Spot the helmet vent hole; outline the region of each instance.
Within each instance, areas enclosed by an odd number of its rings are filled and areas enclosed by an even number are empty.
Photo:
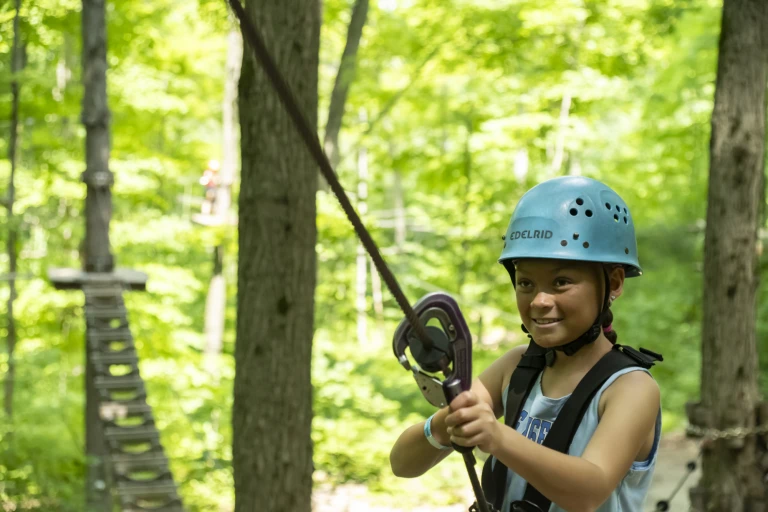
[[[583,243],[583,247],[585,248],[589,248],[589,242],[584,241],[586,242]]]
[[[619,216],[615,214],[614,213],[614,218],[615,222],[618,222],[619,220]]]
[[[628,224],[628,220],[626,216],[624,216],[623,219],[625,224]]]
[[[573,235],[573,239],[576,240],[580,239],[579,238],[579,234],[578,233],[574,233]]]
[[[628,212],[626,208],[623,208],[623,211],[625,215],[629,213]]]
[[[562,240],[561,242],[561,246],[567,246],[568,242],[566,240]]]
[[[629,254],[629,249],[627,248],[625,248],[625,254]]]
[[[616,205],[616,210],[619,212],[621,212],[621,209],[619,205]]]
[[[587,217],[592,217],[593,213],[591,210],[586,210],[585,213]]]
[[[610,210],[611,208],[611,207],[610,203],[605,203],[606,209]]]
[[[576,198],[576,204],[580,206],[584,204],[584,202],[582,198],[578,198],[577,200]]]
[[[576,208],[572,208],[571,210],[570,208],[570,213],[572,216],[576,216],[578,214],[578,210]]]

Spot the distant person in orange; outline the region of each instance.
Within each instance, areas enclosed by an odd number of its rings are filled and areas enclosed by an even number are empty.
[[[200,178],[199,182],[204,188],[204,200],[202,204],[201,211],[202,214],[208,215],[212,213],[214,204],[215,203],[216,193],[219,183],[219,177],[218,172],[220,168],[220,163],[216,160],[210,160],[207,167]]]

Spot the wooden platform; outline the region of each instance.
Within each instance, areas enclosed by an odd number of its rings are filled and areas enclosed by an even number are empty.
[[[209,227],[221,226],[225,225],[234,226],[238,225],[238,218],[236,214],[224,215],[202,214],[194,214],[192,217],[192,222],[201,225]]]
[[[115,269],[113,273],[106,273],[86,272],[79,269],[65,268],[48,268],[48,277],[56,289],[63,290],[70,290],[81,289],[83,284],[91,284],[112,282],[116,281],[122,283],[125,290],[145,291],[148,278],[147,274],[135,270],[120,268]]]

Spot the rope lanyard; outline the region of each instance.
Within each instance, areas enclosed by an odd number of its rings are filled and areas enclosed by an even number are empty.
[[[247,15],[239,0],[228,0],[239,21],[243,35],[252,48],[299,133],[314,158],[331,189],[337,198],[362,244],[371,257],[376,268],[418,337],[428,351],[432,349],[433,343],[380,252],[377,246],[352,205],[323,150],[318,137],[301,111],[295,96],[271,57],[261,36]]]
[[[382,278],[406,317],[397,329],[393,343],[394,352],[402,366],[412,371],[422,393],[433,405],[442,406],[449,404],[458,394],[471,388],[471,337],[469,330],[456,302],[446,294],[438,293],[425,296],[413,308],[383,258],[378,248],[353,207],[323,150],[316,132],[305,118],[292,91],[278,70],[260,34],[247,15],[239,0],[227,0],[240,23],[244,39],[248,42],[313,157],[353,226],[358,237],[373,261]],[[476,462],[473,455],[473,448],[453,444],[454,449],[461,453],[476,497],[476,502],[470,507],[470,511],[481,512],[496,512],[492,505],[488,504],[474,468]],[[417,365],[411,366],[404,353],[405,347],[409,347],[415,358],[428,370],[434,372],[441,370],[447,377],[444,382],[425,374]],[[432,318],[437,319],[444,329],[430,327],[428,335],[427,321]]]

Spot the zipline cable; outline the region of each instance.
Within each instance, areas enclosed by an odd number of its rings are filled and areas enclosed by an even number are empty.
[[[382,278],[420,340],[428,351],[433,348],[433,343],[391,271],[384,260],[376,244],[363,224],[338,180],[330,162],[323,150],[318,137],[301,111],[291,89],[279,71],[267,49],[262,37],[238,0],[227,0],[239,21],[244,38],[251,47],[310,152],[314,158],[330,187],[336,196],[361,242],[371,257]]]

